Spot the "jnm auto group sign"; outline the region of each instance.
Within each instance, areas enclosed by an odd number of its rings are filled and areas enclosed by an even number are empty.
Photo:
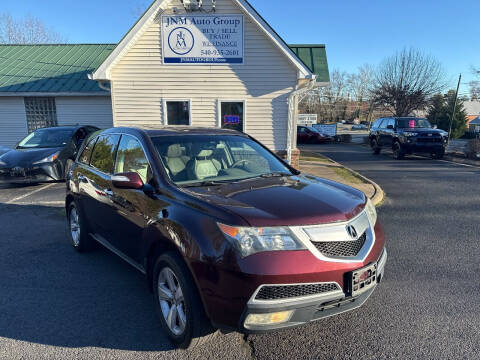
[[[189,16],[180,15],[176,16],[162,16],[162,39],[163,61],[166,64],[243,64],[244,50],[244,20],[242,15],[207,15]]]

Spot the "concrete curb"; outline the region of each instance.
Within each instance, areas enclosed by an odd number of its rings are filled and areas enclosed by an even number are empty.
[[[366,177],[352,169],[345,166],[322,154],[321,155],[331,161],[333,163],[328,163],[312,161],[305,161],[299,160],[304,163],[320,165],[328,167],[342,167],[350,171],[365,181],[373,186],[375,191],[373,196],[370,198],[375,206],[380,206],[383,202],[386,196],[386,194],[382,188],[376,183],[370,179]]]

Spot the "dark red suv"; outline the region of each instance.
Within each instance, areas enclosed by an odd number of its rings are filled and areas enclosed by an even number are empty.
[[[382,278],[387,257],[383,230],[377,219],[375,207],[360,191],[344,185],[298,172],[248,135],[229,130],[174,127],[152,130],[128,128],[115,128],[96,134],[85,143],[68,175],[66,203],[68,223],[73,245],[78,251],[85,251],[100,243],[146,275],[155,298],[155,304],[162,327],[176,345],[185,348],[198,344],[219,329],[255,333],[296,326],[359,307],[366,301]]]

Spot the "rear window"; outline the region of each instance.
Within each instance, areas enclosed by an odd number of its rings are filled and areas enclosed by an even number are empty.
[[[107,135],[105,136],[100,136],[97,141],[94,148],[91,158],[90,164],[97,169],[107,174],[111,174],[113,171],[115,160],[115,154],[117,145],[119,141],[120,135]]]

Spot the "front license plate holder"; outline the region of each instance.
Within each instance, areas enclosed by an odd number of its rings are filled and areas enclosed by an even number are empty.
[[[372,288],[376,285],[377,281],[377,264],[375,263],[354,271],[353,270],[351,277],[351,287],[352,297],[358,296]]]

